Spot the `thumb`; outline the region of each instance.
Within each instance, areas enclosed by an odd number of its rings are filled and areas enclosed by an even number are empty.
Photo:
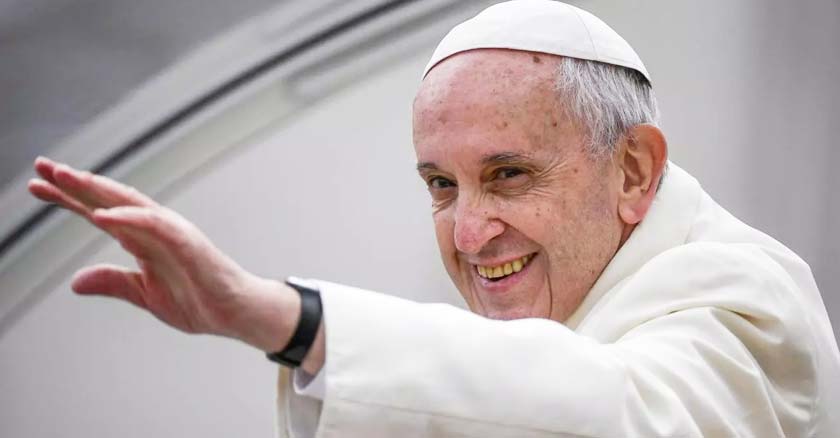
[[[119,266],[107,264],[100,264],[81,269],[72,277],[71,288],[77,293],[83,295],[100,295],[118,298],[128,301],[146,310],[147,308],[143,295],[143,286],[142,275],[138,272]]]

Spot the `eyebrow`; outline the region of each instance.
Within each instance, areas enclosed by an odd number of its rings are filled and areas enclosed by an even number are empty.
[[[438,167],[435,163],[431,162],[419,162],[416,167],[418,172],[421,172],[425,170],[436,170],[440,169]]]
[[[480,162],[485,165],[492,164],[519,164],[530,161],[530,157],[526,155],[518,153],[512,152],[504,152],[490,155],[485,157]]]
[[[529,161],[530,157],[521,153],[509,152],[503,152],[501,153],[491,154],[481,159],[481,164],[485,165],[494,164],[496,165],[501,164],[520,164]],[[433,162],[419,162],[416,167],[418,172],[439,170],[439,167]]]

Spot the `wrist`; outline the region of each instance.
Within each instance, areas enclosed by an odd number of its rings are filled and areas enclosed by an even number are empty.
[[[233,319],[230,329],[231,336],[265,352],[272,352],[282,350],[288,343],[292,336],[300,318],[301,310],[301,301],[299,293],[282,282],[257,277],[252,283],[248,292],[246,301]]]

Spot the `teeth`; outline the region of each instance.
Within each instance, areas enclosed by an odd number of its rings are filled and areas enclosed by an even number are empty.
[[[499,278],[516,272],[520,272],[530,259],[530,254],[521,258],[505,264],[497,266],[477,266],[478,275],[484,278]]]

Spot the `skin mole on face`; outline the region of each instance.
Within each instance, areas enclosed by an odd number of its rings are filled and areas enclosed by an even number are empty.
[[[538,64],[542,62],[539,56],[533,55],[532,58],[533,62]]]

